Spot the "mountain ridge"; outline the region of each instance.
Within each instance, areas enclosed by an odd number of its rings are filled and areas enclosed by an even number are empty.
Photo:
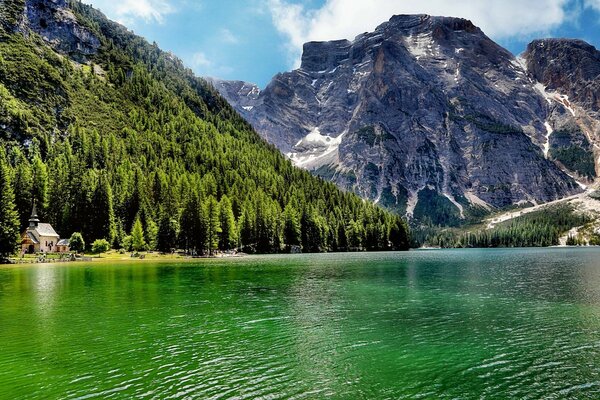
[[[235,107],[267,141],[273,143],[298,165],[397,212],[421,218],[438,208],[446,210],[433,223],[459,223],[488,210],[526,203],[537,204],[573,195],[596,178],[595,140],[597,132],[592,109],[585,103],[572,105],[565,93],[552,92],[554,88],[537,81],[534,66],[538,55],[530,51],[518,58],[491,40],[470,21],[459,18],[418,15],[399,15],[382,24],[373,32],[359,35],[353,40],[305,43],[300,69],[277,74],[269,84],[253,99],[245,99],[244,108]],[[226,92],[227,82],[217,81],[214,87],[235,104],[242,96]],[[506,158],[494,159],[494,153],[506,152]],[[507,165],[497,165],[504,159]]]

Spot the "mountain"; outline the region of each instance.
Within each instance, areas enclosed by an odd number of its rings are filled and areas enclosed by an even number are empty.
[[[519,59],[494,42],[468,20],[424,15],[398,15],[378,27],[374,32],[361,34],[352,41],[311,42],[304,45],[300,69],[276,75],[264,90],[247,83],[216,81],[214,85],[256,129],[266,140],[275,145],[297,165],[334,182],[341,187],[417,221],[445,225],[457,225],[478,219],[493,210],[520,205],[543,203],[579,193],[596,178],[596,143],[598,135],[598,51],[581,41],[551,40],[533,42]]]
[[[95,239],[107,239],[116,247],[144,247],[166,251],[179,247],[199,253],[242,247],[247,251],[272,252],[288,249],[315,251],[359,249],[406,249],[409,237],[403,220],[293,166],[280,152],[263,140],[207,82],[195,76],[180,60],[108,19],[98,11],[77,1],[55,0],[0,0],[0,157],[0,191],[11,194],[0,200],[0,209],[17,210],[20,227],[24,228],[34,202],[42,220],[51,223],[63,238],[80,231],[89,246]]]

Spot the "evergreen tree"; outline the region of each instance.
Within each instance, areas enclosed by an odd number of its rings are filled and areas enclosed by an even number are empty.
[[[275,207],[265,194],[261,191],[257,194],[256,203],[255,230],[257,251],[263,253],[270,252],[274,250],[280,250],[275,247],[276,240],[276,223],[277,223]]]
[[[239,229],[239,236],[242,246],[246,247],[255,244],[256,240],[254,230],[254,219],[253,214],[250,203],[246,203],[246,204],[243,208],[242,214],[238,223]]]
[[[347,230],[344,223],[343,222],[339,222],[337,226],[337,233],[338,249],[341,251],[346,251],[348,247],[348,239]]]
[[[292,205],[288,203],[284,210],[284,243],[288,245],[300,245],[301,237],[301,226],[300,215]]]
[[[112,191],[107,178],[104,174],[101,174],[97,185],[94,191],[87,209],[91,210],[88,217],[89,222],[88,235],[88,240],[106,239],[111,243],[113,242],[116,234],[115,221],[113,206]]]
[[[146,243],[144,237],[144,233],[142,224],[140,218],[136,218],[131,231],[132,244],[133,250],[138,251],[142,251],[146,249]]]
[[[327,234],[326,227],[326,222],[323,217],[318,215],[314,208],[311,207],[305,210],[301,219],[302,229],[302,237],[303,251],[308,252],[321,252],[326,250],[326,238]]]
[[[231,201],[227,195],[224,195],[221,199],[219,206],[219,219],[221,228],[221,232],[219,236],[219,249],[227,251],[237,246],[237,229]]]
[[[64,228],[66,228],[64,214],[68,206],[69,196],[69,172],[66,161],[66,155],[62,155],[50,160],[48,168],[49,170],[49,204],[47,213],[49,222],[56,228],[58,232],[64,232],[69,230]],[[31,202],[31,194],[29,197]]]
[[[126,200],[124,214],[124,222],[126,226],[132,226],[136,219],[144,209],[144,201],[143,178],[141,170],[135,167],[133,175],[132,190]]]
[[[408,228],[405,223],[400,217],[396,217],[392,223],[389,235],[389,240],[393,249],[396,250],[405,250],[409,248],[410,237],[409,236]]]
[[[15,204],[20,217],[20,228],[23,229],[27,226],[29,217],[32,207],[33,195],[32,197],[33,177],[31,167],[28,161],[23,154],[20,149],[15,149],[14,153],[15,163],[13,183],[15,196]]]
[[[147,219],[146,228],[146,234],[145,236],[147,245],[150,250],[156,250],[158,245],[158,234],[159,228],[157,224],[151,219]]]
[[[4,150],[0,149],[0,261],[4,260],[16,252],[20,244],[19,225],[19,220],[17,210],[16,212],[15,198],[10,178],[9,171],[6,160]]]
[[[33,160],[32,167],[33,175],[32,196],[37,208],[39,216],[43,218],[46,216],[46,209],[48,206],[48,174],[46,166],[40,157],[36,156]]]
[[[160,220],[159,220],[157,240],[157,250],[165,253],[169,252],[177,246],[177,238],[179,230],[179,224],[177,220],[171,217],[164,211]]]
[[[210,256],[214,251],[218,249],[219,241],[219,237],[222,232],[219,215],[219,204],[213,196],[209,196],[205,203],[205,207],[207,219],[207,245]]]
[[[187,251],[194,251],[199,254],[203,254],[207,243],[207,227],[204,204],[200,201],[199,196],[193,192],[187,202],[181,217],[181,241]]]
[[[362,249],[363,245],[363,241],[366,235],[364,227],[362,224],[353,220],[349,222],[347,230],[348,234],[348,244],[351,248],[356,249]]]

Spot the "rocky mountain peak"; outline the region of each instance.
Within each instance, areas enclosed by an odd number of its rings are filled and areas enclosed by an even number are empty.
[[[474,25],[471,21],[463,18],[436,16],[432,16],[424,14],[418,15],[395,15],[387,22],[379,26],[374,32],[388,31],[399,32],[431,31],[432,32],[437,29],[444,28],[454,31],[464,31],[470,33],[482,33],[480,29]]]
[[[344,40],[307,42],[303,47],[301,70],[315,72],[324,72],[332,70],[348,61],[360,61],[368,50],[375,48],[385,41],[399,41],[403,42],[419,35],[423,40],[426,35],[433,41],[447,42],[456,39],[457,34],[464,33],[485,38],[482,31],[470,21],[462,18],[444,17],[436,17],[422,14],[422,15],[395,15],[388,21],[378,26],[374,32],[368,32],[357,36],[354,41]]]
[[[332,69],[338,66],[343,61],[348,59],[350,55],[351,42],[347,40],[337,40],[339,41],[317,42],[308,42],[303,47],[303,52],[301,62],[301,68],[308,71],[324,71]]]
[[[589,110],[600,111],[600,52],[593,46],[581,40],[569,39],[545,39],[532,41],[523,55],[527,63],[527,68],[532,77],[544,85],[548,90],[559,91]]]
[[[600,92],[595,86],[596,69],[600,66],[594,48],[586,44],[555,41],[534,43],[520,59],[494,42],[467,19],[422,15],[397,15],[370,32],[359,35],[352,41],[311,42],[305,45],[301,69],[276,75],[255,101],[237,109],[259,132],[298,165],[384,206],[422,221],[452,225],[497,208],[521,204],[536,204],[561,198],[583,190],[575,179],[588,183],[595,178],[597,125],[588,118]],[[235,104],[234,90],[224,88],[220,91]],[[593,90],[581,90],[588,84]]]

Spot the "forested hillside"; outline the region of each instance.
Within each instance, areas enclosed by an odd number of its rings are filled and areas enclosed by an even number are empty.
[[[446,229],[442,231],[431,230],[431,232],[418,232],[415,239],[428,246],[447,248],[484,248],[533,247],[544,247],[560,245],[559,239],[573,228],[583,226],[594,221],[594,215],[578,212],[571,204],[559,204],[520,216],[512,220],[503,222],[491,229]],[[593,243],[597,245],[597,236]]]
[[[243,247],[247,251],[276,252],[297,244],[309,252],[362,248],[370,250],[404,249],[408,246],[407,229],[402,220],[291,165],[275,148],[265,143],[205,81],[194,76],[177,58],[136,36],[92,8],[78,2],[5,0],[0,1],[0,139],[4,145],[0,153],[0,178],[0,190],[13,192],[20,230],[24,229],[34,201],[41,219],[52,224],[63,238],[80,231],[88,244],[97,239],[106,239],[117,249],[125,243],[137,220],[141,223],[147,248],[165,251],[181,247],[201,253]],[[11,209],[11,196],[2,196],[0,208]],[[8,214],[0,218],[0,224],[10,225]]]

